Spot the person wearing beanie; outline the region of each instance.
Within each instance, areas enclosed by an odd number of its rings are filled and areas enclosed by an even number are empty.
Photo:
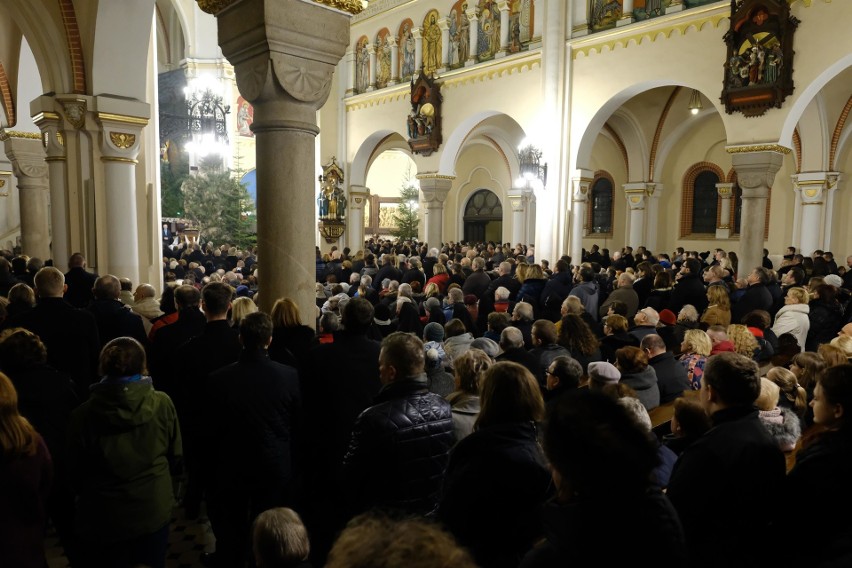
[[[427,354],[430,351],[434,350],[438,359],[435,363],[436,368],[443,370],[447,362],[447,355],[443,347],[444,329],[439,323],[431,322],[425,326],[423,335],[424,343],[424,349]],[[430,369],[430,362],[427,357],[427,373]],[[444,393],[443,396],[450,393]]]
[[[592,390],[602,390],[605,385],[618,383],[621,378],[621,373],[615,366],[608,362],[602,361],[597,361],[588,363],[587,371],[589,378],[589,388]]]

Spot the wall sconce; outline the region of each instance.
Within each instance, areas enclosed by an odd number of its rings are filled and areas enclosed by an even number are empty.
[[[547,176],[547,164],[541,164],[542,151],[530,142],[526,140],[519,147],[519,162],[520,176],[516,182],[518,186],[526,186],[541,190],[546,186]]]
[[[695,115],[699,113],[699,111],[703,109],[703,105],[701,99],[699,91],[695,89],[693,89],[691,94],[688,108],[690,109],[691,114]]]

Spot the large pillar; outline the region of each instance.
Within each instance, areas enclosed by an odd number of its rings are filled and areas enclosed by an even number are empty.
[[[623,186],[629,209],[629,229],[627,245],[636,248],[639,246],[644,246],[645,230],[645,213],[647,198],[645,182],[632,183],[628,183]]]
[[[349,202],[347,218],[348,230],[348,240],[347,244],[354,252],[363,248],[364,242],[365,220],[364,216],[365,212],[365,206],[369,199],[370,194],[369,190],[366,186],[352,185],[349,189]]]
[[[71,256],[70,237],[68,218],[68,209],[67,166],[65,140],[60,116],[53,112],[42,112],[34,117],[34,123],[41,129],[45,148],[49,174],[51,256],[57,264],[63,263]]]
[[[479,33],[478,15],[475,7],[466,11],[469,22],[469,42],[470,50],[468,59],[464,63],[465,66],[470,66],[477,63],[478,51],[478,41]]]
[[[536,205],[537,203],[534,191],[530,190],[525,190],[524,194],[527,205],[526,208],[526,217],[525,234],[524,243],[535,243],[536,219]]]
[[[510,3],[507,1],[498,2],[498,8],[500,11],[500,20],[501,24],[500,35],[500,49],[495,55],[495,57],[503,57],[508,53],[509,49],[510,27]]]
[[[594,174],[591,170],[579,169],[572,178],[572,212],[570,249],[570,254],[573,262],[579,264],[582,260],[582,251],[583,245],[582,240],[585,233],[585,225],[587,214],[588,201]]]
[[[765,239],[767,198],[775,177],[783,162],[784,154],[789,153],[789,149],[776,145],[769,144],[756,146],[734,146],[727,149],[732,155],[733,166],[737,174],[738,183],[742,191],[742,205],[740,229],[740,257],[738,271],[739,275],[746,275],[756,267],[761,266]]]
[[[647,207],[645,236],[643,244],[647,249],[653,252],[657,252],[657,233],[659,218],[659,213],[661,197],[663,192],[663,183],[646,183],[646,198]]]
[[[421,200],[425,206],[425,240],[429,246],[439,248],[443,240],[443,213],[444,203],[451,188],[454,177],[428,173],[415,176],[420,181]]]
[[[716,229],[716,239],[729,239],[732,231],[731,225],[732,219],[731,211],[733,191],[733,183],[723,183],[716,183],[717,192],[721,200],[721,209],[719,217],[719,223]]]
[[[399,45],[396,37],[391,37],[387,39],[391,50],[391,77],[387,85],[394,85],[400,81],[399,72]]]
[[[617,26],[621,26],[630,24],[634,22],[633,16],[634,4],[634,0],[623,0],[622,11],[622,15],[616,23]]]
[[[98,118],[102,129],[99,141],[104,172],[104,186],[107,234],[107,264],[109,272],[115,276],[128,278],[135,283],[140,281],[139,232],[137,211],[136,178],[137,157],[140,151],[142,125],[116,121],[106,118],[104,114],[99,114]]]
[[[835,172],[807,172],[791,176],[796,197],[796,207],[801,209],[798,233],[794,235],[794,242],[797,242],[803,254],[809,255],[816,249],[826,250],[830,245],[825,241],[830,234],[831,217],[830,213],[832,209],[829,203],[838,184],[839,174]]]
[[[522,188],[512,190],[508,197],[512,212],[512,233],[511,241],[513,245],[520,243],[527,243],[527,233],[526,229],[527,211],[527,196]]]
[[[40,133],[0,131],[0,141],[5,142],[5,152],[11,164],[18,183],[20,206],[21,234],[21,244],[22,254],[43,259],[51,258],[48,216],[48,202],[49,192],[48,171]]]
[[[322,5],[298,0],[238,0],[217,11],[219,43],[225,56],[234,66],[239,91],[254,107],[253,131],[256,137],[258,237],[259,259],[263,266],[259,273],[260,308],[268,312],[278,298],[286,296],[294,299],[309,326],[313,323],[315,270],[314,251],[316,228],[314,193],[316,174],[315,138],[318,133],[317,112],[329,95],[332,74],[349,43],[349,14]],[[217,0],[213,5],[218,9],[223,2]]]

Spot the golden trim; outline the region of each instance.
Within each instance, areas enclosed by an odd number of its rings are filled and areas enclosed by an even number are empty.
[[[122,157],[105,156],[101,156],[101,161],[108,162],[110,161],[115,162],[123,163],[138,164],[138,160]]]
[[[787,155],[793,151],[789,148],[776,144],[759,144],[755,145],[739,145],[726,147],[726,152],[729,154],[747,153],[768,152],[775,152]]]
[[[100,121],[107,121],[146,126],[148,125],[150,119],[139,117],[107,113],[98,113],[97,116]]]
[[[419,180],[424,179],[434,179],[455,180],[456,176],[447,175],[434,173],[424,173],[422,174],[418,174],[414,177]]]
[[[64,161],[62,162],[66,161],[66,157],[64,156],[55,156],[53,157],[49,156],[44,158],[45,162]]]
[[[580,53],[587,57],[593,53],[601,54],[605,48],[612,52],[618,44],[625,49],[632,40],[638,45],[647,40],[653,44],[662,33],[664,39],[669,39],[676,31],[681,36],[685,35],[690,27],[694,27],[697,31],[701,31],[708,22],[715,28],[719,28],[723,21],[728,21],[730,17],[730,11],[729,6],[716,6],[708,5],[678,12],[667,16],[660,17],[605,31],[589,33],[590,35],[572,39],[567,42],[572,50],[572,58],[576,59]],[[669,25],[659,25],[665,22]]]
[[[802,204],[803,206],[814,205],[822,205],[825,203],[821,201],[819,202],[804,202],[803,200]]]
[[[32,117],[33,122],[37,124],[42,121],[47,120],[60,120],[61,118],[59,114],[51,111],[45,111],[37,114]]]
[[[312,0],[316,3],[320,4],[355,15],[361,13],[364,9],[364,7],[360,0]]]
[[[11,138],[22,139],[32,139],[41,141],[42,137],[41,133],[37,133],[18,131],[3,130],[0,133],[0,141],[5,141]]]
[[[230,6],[236,0],[196,0],[199,8],[203,11],[214,16],[220,11]]]
[[[14,173],[12,171],[0,170],[0,176],[10,176]]]
[[[111,143],[120,149],[127,149],[131,147],[135,144],[136,140],[136,136],[135,134],[119,132],[110,132],[110,139]]]

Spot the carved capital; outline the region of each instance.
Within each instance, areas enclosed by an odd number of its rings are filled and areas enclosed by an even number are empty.
[[[725,199],[730,199],[733,194],[733,183],[721,183],[716,183],[717,192],[720,198]]]
[[[334,66],[326,63],[301,58],[291,55],[277,54],[272,57],[274,71],[279,83],[285,91],[298,101],[322,105],[328,97]]]
[[[632,183],[628,183],[623,185],[626,201],[627,199],[628,207],[632,210],[641,210],[645,208],[646,200],[649,197],[648,192],[648,185],[644,182],[636,182]]]
[[[584,202],[588,201],[591,184],[594,178],[586,177],[576,177],[572,179],[572,200],[575,202]]]
[[[766,198],[773,183],[777,172],[783,163],[784,153],[772,149],[753,152],[740,152],[732,153],[732,162],[737,175],[737,180],[742,192],[743,198]]]

